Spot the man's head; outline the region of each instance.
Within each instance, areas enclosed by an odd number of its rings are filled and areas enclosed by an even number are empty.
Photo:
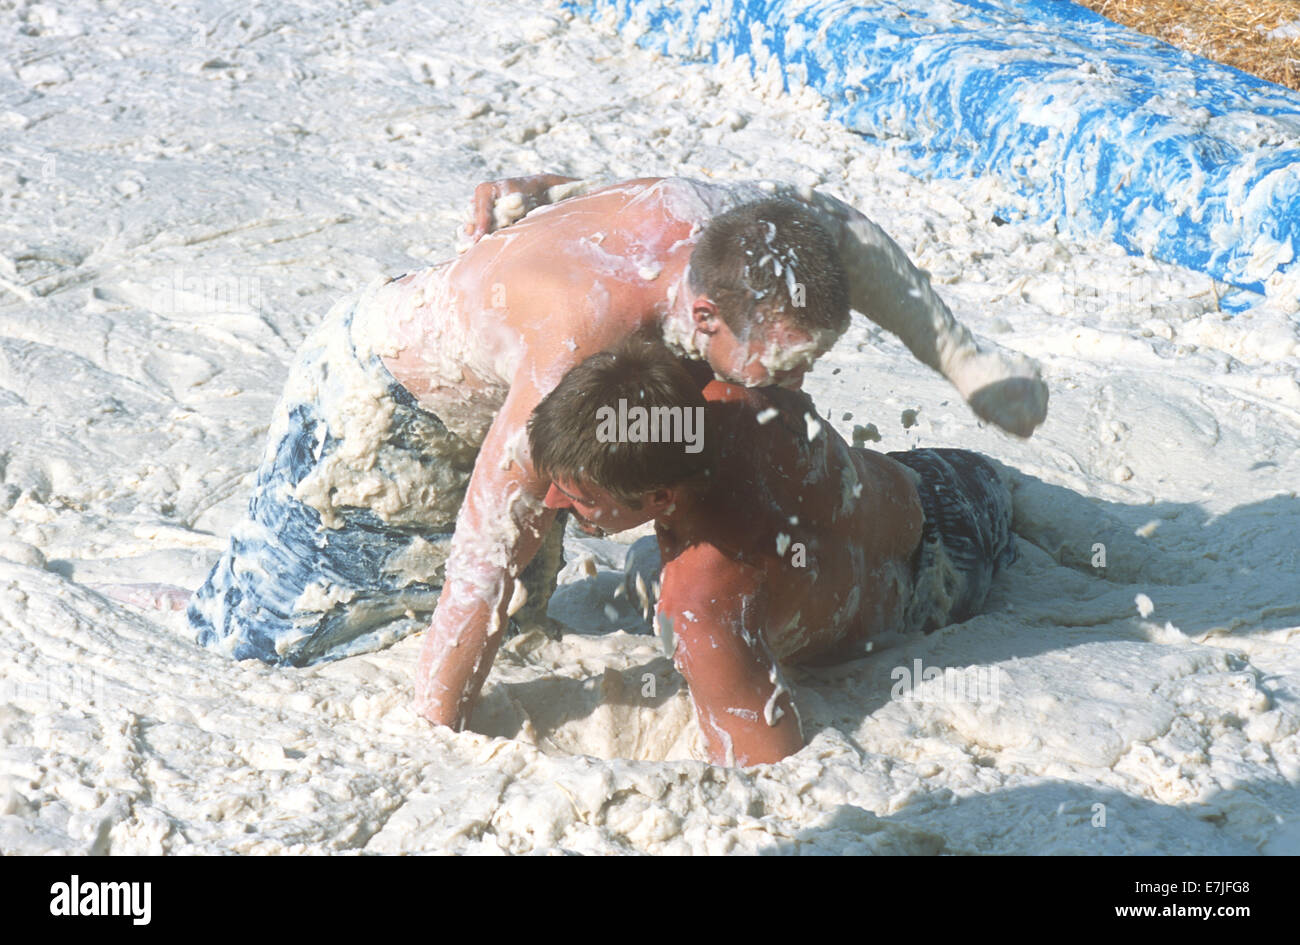
[[[749,386],[772,384],[796,387],[816,358],[825,353],[850,323],[847,281],[832,237],[805,205],[792,199],[772,198],[742,205],[711,219],[693,250],[687,277],[693,331],[706,336],[705,355],[717,376]]]
[[[696,384],[675,357],[659,345],[638,336],[612,350],[592,356],[573,368],[534,410],[527,428],[534,469],[553,482],[544,503],[551,508],[572,510],[587,533],[619,531],[639,525],[671,509],[684,491],[706,483],[712,468],[713,448],[704,430],[705,401]]]

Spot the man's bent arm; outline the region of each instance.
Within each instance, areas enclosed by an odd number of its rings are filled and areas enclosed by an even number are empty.
[[[444,576],[444,587],[418,662],[415,684],[416,712],[434,723],[463,728],[490,670],[510,615],[524,603],[520,574],[537,551],[556,514],[543,506],[544,485],[534,474],[526,454],[525,423],[539,397],[531,385],[516,384],[483,443],[457,523]]]
[[[1034,360],[1002,348],[981,349],[965,326],[958,322],[933,288],[927,274],[915,266],[893,239],[858,210],[828,195],[805,189],[781,188],[781,192],[808,202],[821,216],[837,241],[848,280],[851,307],[900,338],[916,358],[948,379],[979,416],[1017,435],[1028,437],[1046,416],[1048,392]]]
[[[761,574],[752,567],[735,562],[708,544],[695,544],[667,564],[663,572],[661,596],[656,619],[669,625],[675,644],[673,661],[687,682],[712,763],[744,766],[778,761],[804,747],[800,722],[777,662],[763,640],[761,622],[765,610]]]

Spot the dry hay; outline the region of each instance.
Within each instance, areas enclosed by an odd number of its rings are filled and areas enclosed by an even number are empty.
[[[1272,82],[1300,91],[1300,0],[1075,0],[1082,5],[1114,21],[1206,58],[1225,64]],[[1288,35],[1270,39],[1269,33],[1289,24],[1295,25]]]

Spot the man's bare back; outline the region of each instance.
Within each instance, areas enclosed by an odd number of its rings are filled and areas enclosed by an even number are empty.
[[[772,389],[751,390],[715,381],[702,391],[710,406],[710,432],[722,445],[711,490],[689,500],[657,531],[668,575],[677,570],[684,580],[671,583],[673,596],[707,595],[710,599],[729,595],[688,577],[702,544],[725,550],[731,561],[752,571],[755,585],[762,588],[764,637],[777,658],[798,662],[811,660],[899,625],[903,593],[908,587],[910,562],[921,537],[921,514],[912,480],[899,464],[874,451],[850,448],[827,423],[818,420],[811,400],[801,392]]]
[[[387,333],[374,341],[391,373],[427,407],[441,416],[464,409],[465,387],[483,394],[480,400],[500,410],[513,390],[517,401],[544,394],[575,364],[662,317],[690,256],[689,236],[696,223],[667,214],[662,194],[673,186],[668,181],[635,181],[550,207],[486,237],[454,262],[397,279],[381,298],[388,307],[386,323],[375,323],[373,331]],[[453,361],[460,370],[443,366]]]

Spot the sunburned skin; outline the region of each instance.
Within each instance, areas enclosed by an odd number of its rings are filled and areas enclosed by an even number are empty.
[[[531,467],[521,436],[533,408],[573,366],[644,328],[656,332],[680,354],[706,361],[716,376],[746,385],[781,384],[796,388],[813,357],[828,349],[834,338],[791,331],[778,312],[746,339],[735,338],[711,301],[690,291],[686,277],[691,252],[705,223],[716,213],[770,191],[754,184],[725,185],[649,177],[604,187],[538,209],[501,231],[483,237],[455,261],[402,277],[376,292],[366,314],[358,312],[367,342],[401,384],[470,446],[481,448],[451,542],[443,592],[417,668],[416,711],[434,723],[463,727],[500,641],[517,577],[536,552],[555,514],[540,504],[548,488]],[[901,335],[918,357],[930,365],[992,357],[980,351],[896,245],[857,211],[822,194],[787,191],[808,203],[834,236],[850,279],[850,304]],[[554,192],[581,193],[582,185],[549,175],[532,179],[525,207],[545,202]],[[1035,404],[1012,404],[1012,415],[1035,415]],[[479,207],[476,218],[482,229],[495,213]],[[892,279],[898,294],[881,293],[880,282]],[[493,184],[487,198],[504,194]]]
[[[708,430],[720,446],[712,484],[707,491],[667,490],[650,496],[641,510],[626,509],[599,487],[557,481],[545,501],[615,532],[653,517],[664,563],[657,619],[672,628],[674,662],[687,681],[712,762],[733,765],[774,762],[800,749],[805,741],[794,702],[780,671],[783,663],[830,661],[863,652],[866,641],[884,632],[904,628],[905,605],[912,588],[912,562],[921,538],[922,513],[915,486],[905,467],[874,451],[849,447],[828,424],[810,436],[807,417],[816,413],[806,394],[769,388],[756,391],[712,381],[703,391],[709,405]]]

